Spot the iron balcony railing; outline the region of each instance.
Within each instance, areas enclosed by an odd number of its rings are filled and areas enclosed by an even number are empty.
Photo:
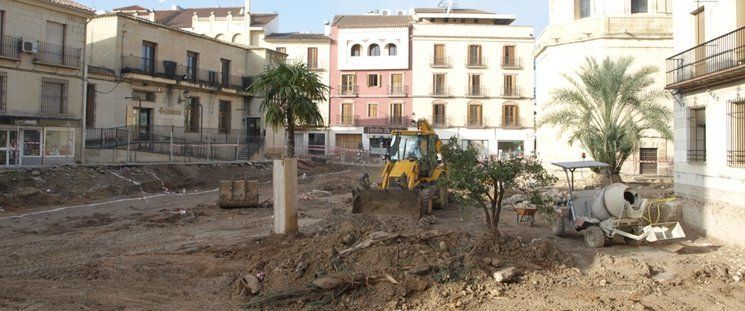
[[[711,74],[720,72],[745,65],[745,27],[743,27],[694,47],[667,59],[667,81],[668,87],[683,82]]]
[[[38,42],[38,51],[35,55],[34,62],[72,67],[80,67],[81,63],[81,48],[75,48],[43,42]]]
[[[466,127],[473,128],[477,128],[484,127],[485,123],[485,121],[483,117],[479,116],[478,117],[472,116],[467,116],[465,122]]]
[[[357,117],[352,115],[339,115],[339,120],[337,124],[339,125],[348,126],[355,126],[357,121]]]
[[[0,55],[7,58],[20,59],[20,50],[21,38],[4,35],[0,42]]]
[[[430,119],[432,126],[436,128],[446,128],[451,126],[454,124],[453,119],[453,118],[444,114],[434,114]]]
[[[357,96],[358,94],[358,86],[356,85],[347,85],[343,84],[338,86],[337,93],[340,96]]]
[[[244,76],[224,75],[220,72],[211,70],[188,67],[169,60],[157,60],[133,56],[124,56],[122,59],[122,73],[133,73],[196,84],[203,87],[214,88],[228,88],[243,91],[253,82],[253,78],[249,76]]]
[[[706,151],[705,149],[701,150],[693,150],[689,149],[688,151],[687,149],[687,158],[688,162],[697,163],[705,163],[707,160],[707,156]]]
[[[515,87],[513,88],[503,88],[502,91],[502,97],[506,97],[515,98],[521,97],[521,94],[522,92],[520,88]]]
[[[450,88],[446,86],[438,85],[431,87],[430,94],[430,96],[437,97],[446,97],[450,96]]]
[[[466,88],[466,95],[467,97],[478,98],[482,98],[487,96],[487,88],[486,88],[482,86],[470,86]]]
[[[469,56],[467,57],[466,58],[466,67],[468,68],[477,69],[481,69],[486,68],[486,64],[487,62],[486,57],[480,56],[482,57],[473,57]]]
[[[387,94],[391,96],[406,96],[408,93],[408,86],[404,86],[396,85],[394,86],[388,86],[387,90]]]
[[[451,67],[452,62],[450,56],[433,56],[430,63],[431,67],[436,68],[447,68]]]
[[[393,115],[395,116],[389,116],[386,124],[390,126],[408,126],[410,123],[410,119],[409,117],[401,116],[397,116]]]
[[[502,62],[502,68],[505,69],[519,69],[523,68],[523,62],[522,58],[504,58]]]

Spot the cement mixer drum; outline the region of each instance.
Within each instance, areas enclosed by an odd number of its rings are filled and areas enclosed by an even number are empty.
[[[638,219],[643,216],[644,209],[644,205],[640,196],[637,191],[624,184],[616,183],[597,191],[593,198],[592,211],[592,216],[602,221],[614,217],[618,219]]]

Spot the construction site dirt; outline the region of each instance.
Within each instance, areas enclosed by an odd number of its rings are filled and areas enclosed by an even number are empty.
[[[272,235],[272,207],[248,209],[221,209],[217,207],[217,180],[248,177],[259,180],[260,202],[271,198],[271,164],[114,167],[68,167],[0,172],[0,238],[0,309],[61,310],[97,309],[196,310],[286,309],[351,310],[633,310],[656,309],[695,310],[745,310],[745,250],[690,234],[687,239],[637,247],[626,245],[622,240],[602,249],[587,249],[579,233],[562,238],[552,237],[546,220],[538,216],[533,227],[516,223],[516,213],[507,207],[503,216],[499,241],[487,238],[481,209],[451,207],[419,220],[351,214],[351,190],[365,171],[376,177],[379,167],[327,165],[301,162],[298,186],[300,234],[288,236]],[[634,185],[647,196],[668,195],[671,185]]]

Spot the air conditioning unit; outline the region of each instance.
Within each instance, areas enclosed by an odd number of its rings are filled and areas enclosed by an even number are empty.
[[[34,41],[27,41],[23,40],[21,46],[21,52],[34,54],[38,53],[38,42]]]

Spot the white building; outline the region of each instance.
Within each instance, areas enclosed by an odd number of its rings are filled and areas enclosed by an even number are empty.
[[[426,118],[432,123],[441,139],[457,137],[465,144],[480,148],[484,155],[497,155],[501,153],[532,153],[534,149],[534,133],[533,100],[534,76],[532,59],[534,39],[532,26],[512,26],[515,16],[498,14],[472,9],[453,9],[450,13],[441,8],[418,8],[411,11],[414,20],[412,29],[413,107],[415,118]]]
[[[570,86],[561,74],[573,74],[580,66],[586,64],[586,57],[593,57],[600,61],[606,58],[634,57],[635,61],[632,69],[647,66],[655,66],[660,70],[654,77],[656,82],[652,87],[662,90],[665,85],[665,60],[672,52],[672,0],[553,0],[549,1],[550,19],[549,25],[538,38],[535,54],[536,78],[536,104],[537,120],[541,120],[547,111],[546,107],[550,100],[552,90]],[[630,174],[670,175],[672,171],[673,146],[671,141],[659,138],[659,134],[649,133],[651,137],[643,140],[640,150],[626,161],[621,173]],[[546,162],[578,160],[585,151],[576,144],[572,147],[568,143],[568,135],[559,136],[559,129],[544,126],[536,130],[538,156]],[[673,108],[670,98],[660,98],[661,102]]]
[[[745,245],[745,230],[742,225],[745,215],[745,0],[694,1],[690,0],[676,0],[674,10],[675,55],[668,59],[667,76],[667,87],[675,96],[675,168],[674,177],[676,194],[693,199],[682,210],[687,223],[696,226],[708,235]]]

